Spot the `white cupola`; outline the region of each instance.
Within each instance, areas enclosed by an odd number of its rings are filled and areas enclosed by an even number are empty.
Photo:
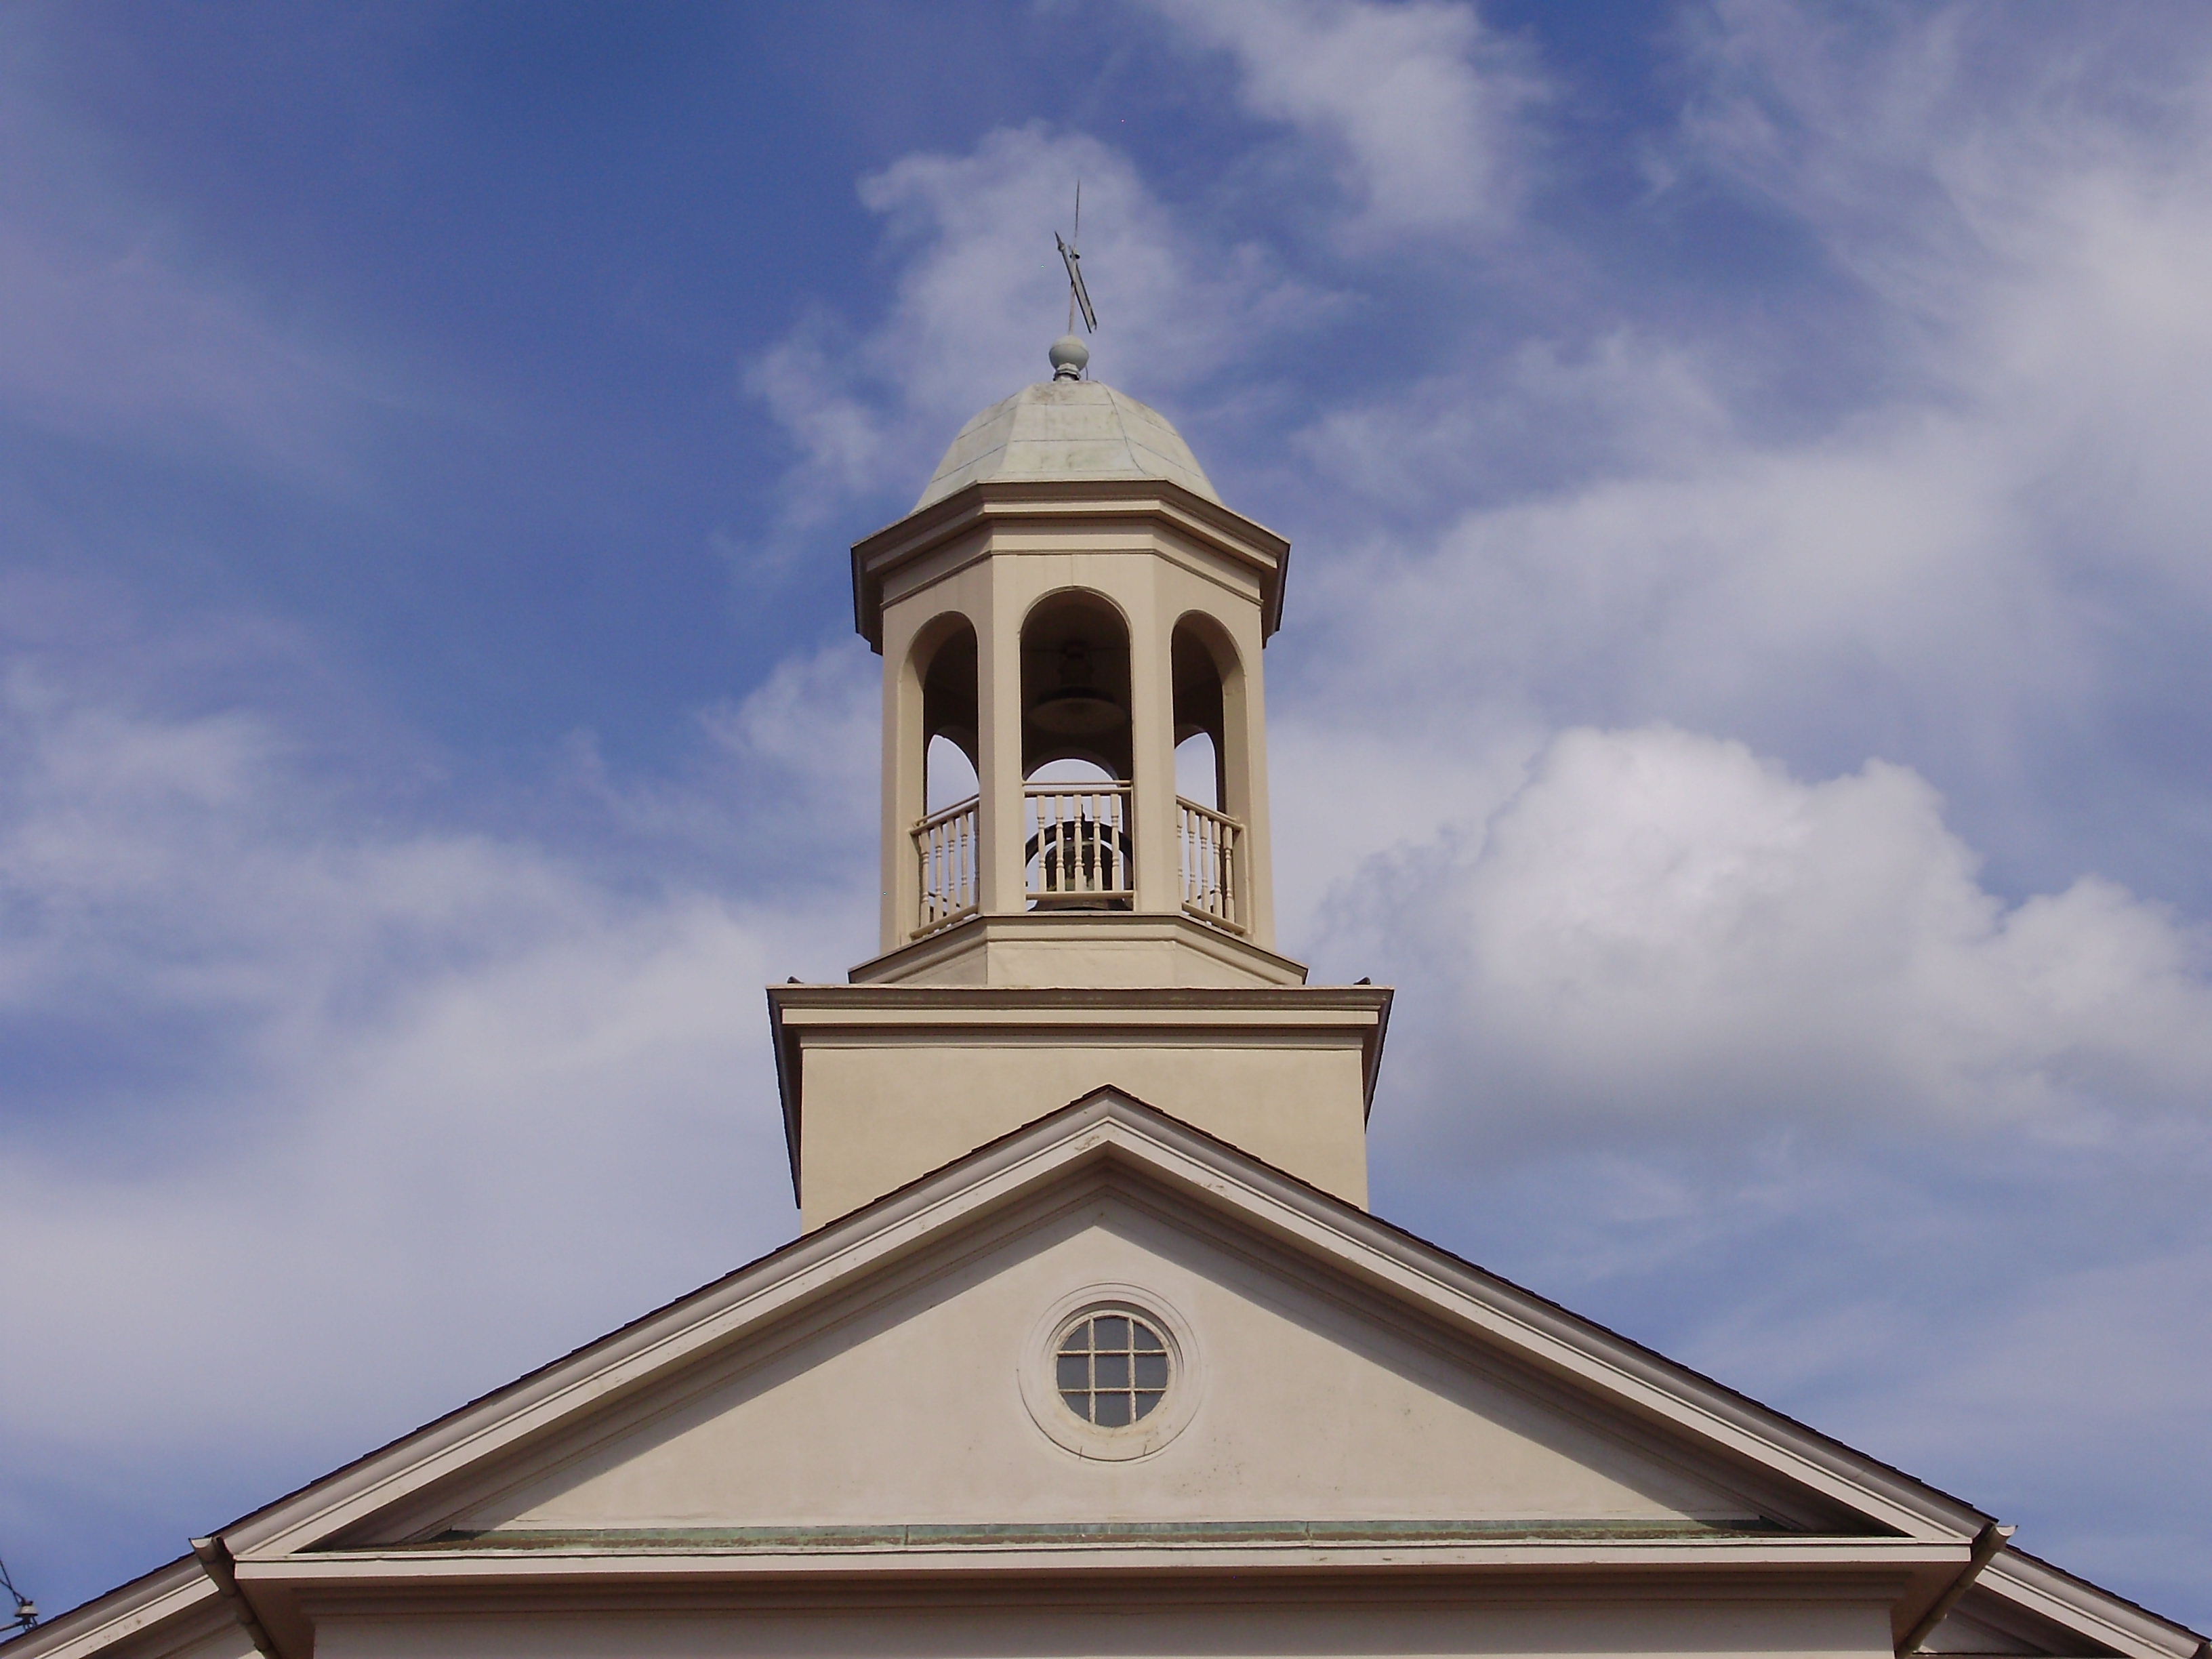
[[[809,1226],[820,1224],[1102,1085],[1114,1085],[1356,1203],[1365,1199],[1364,1123],[1390,994],[1379,987],[1308,987],[1304,967],[1274,951],[1261,656],[1280,619],[1288,541],[1224,506],[1185,441],[1156,410],[1081,374],[1089,354],[1071,337],[1052,348],[1053,376],[981,411],[958,433],[910,514],[852,548],[856,627],[884,659],[880,950],[842,986],[783,986],[769,991],[795,1183]]]
[[[1173,425],[1146,406],[1097,381],[1060,378],[1022,390],[973,418],[955,439],[911,514],[854,548],[857,624],[885,659],[882,957],[869,979],[1061,983],[1294,983],[1300,971],[1273,954],[1261,649],[1279,618],[1287,542],[1224,507]],[[930,787],[933,750],[942,763],[957,750],[976,781],[962,800]],[[1177,747],[1187,744],[1206,758],[1183,761],[1188,793],[1177,787]]]

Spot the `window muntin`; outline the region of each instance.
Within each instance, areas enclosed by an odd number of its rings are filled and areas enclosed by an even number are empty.
[[[1160,1404],[1170,1381],[1170,1354],[1164,1340],[1146,1317],[1124,1310],[1092,1312],[1075,1321],[1060,1337],[1054,1353],[1055,1384],[1063,1402],[1078,1419],[1102,1428],[1123,1428],[1146,1417]]]

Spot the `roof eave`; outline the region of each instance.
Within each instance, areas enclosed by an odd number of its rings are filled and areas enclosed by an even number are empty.
[[[197,1612],[207,1617],[212,1627],[233,1622],[218,1589],[196,1557],[188,1553],[0,1644],[0,1651],[11,1659],[82,1659]]]
[[[884,577],[889,573],[986,523],[1047,517],[1158,515],[1214,550],[1253,570],[1262,588],[1262,638],[1270,637],[1280,626],[1291,544],[1285,537],[1174,481],[1159,477],[1052,477],[976,481],[853,544],[851,562],[855,629],[878,653],[882,648],[881,607]]]
[[[1674,1432],[1707,1440],[1901,1534],[1937,1542],[1969,1539],[1990,1516],[1327,1194],[1117,1091],[1100,1091],[805,1237],[782,1249],[235,1523],[223,1534],[240,1562],[306,1549],[449,1477],[477,1458],[506,1450],[647,1384],[659,1370],[788,1312],[854,1272],[919,1248],[941,1228],[981,1218],[1096,1158],[1132,1161],[1206,1207],[1228,1213],[1293,1249],[1327,1255],[1381,1294],[1423,1307],[1479,1342],[1508,1346],[1527,1363]]]

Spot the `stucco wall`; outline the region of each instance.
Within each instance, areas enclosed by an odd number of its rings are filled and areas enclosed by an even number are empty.
[[[756,1364],[453,1517],[460,1529],[621,1528],[1097,1521],[1708,1519],[1747,1516],[1753,1504],[1517,1381],[1437,1346],[1423,1330],[1391,1325],[1348,1288],[1287,1275],[1252,1254],[1107,1188],[892,1292],[821,1316],[826,1325]],[[1176,1386],[1194,1408],[1179,1435],[1151,1455],[1122,1462],[1079,1456],[1042,1431],[1022,1391],[1021,1368],[1042,1364],[1052,1334],[1039,1325],[1071,1296],[1100,1284],[1133,1286],[1133,1299],[1178,1319],[1195,1349]]]
[[[906,1041],[871,1035],[815,1035],[807,1038],[800,1157],[805,1224],[816,1227],[1101,1086],[1115,1086],[1349,1202],[1364,1206],[1367,1197],[1362,1032],[1302,1031],[1293,1029],[1238,1033],[1213,1030],[1113,1035],[1093,1031],[991,1034],[964,1041],[953,1033],[919,1032]]]

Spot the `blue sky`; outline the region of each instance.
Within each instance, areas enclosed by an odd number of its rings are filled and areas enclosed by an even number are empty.
[[[50,1610],[178,1554],[185,1540],[787,1237],[790,1210],[759,987],[839,975],[872,947],[875,660],[851,634],[845,545],[904,510],[962,420],[1042,372],[1065,304],[1049,238],[1081,176],[1098,374],[1170,415],[1231,502],[1296,542],[1287,620],[1267,662],[1285,942],[1328,977],[1401,987],[1372,1135],[1378,1211],[2018,1522],[2021,1545],[2204,1627],[2212,1462],[2212,15],[2196,7],[1149,0],[1095,5],[73,4],[0,11],[0,1553]]]

